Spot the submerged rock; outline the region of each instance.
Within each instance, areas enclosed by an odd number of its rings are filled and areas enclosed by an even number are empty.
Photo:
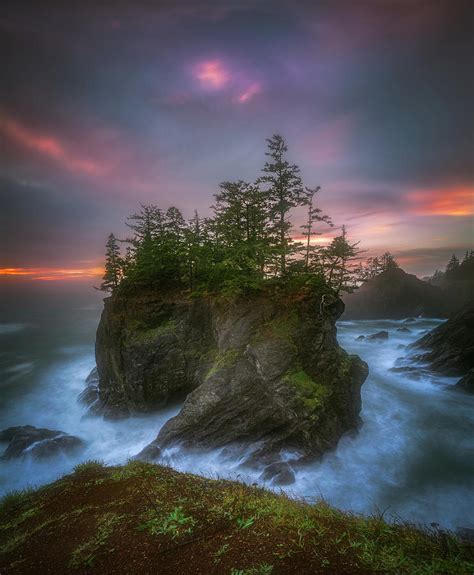
[[[390,334],[386,331],[379,331],[379,332],[366,336],[366,340],[371,341],[383,341],[388,339]]]
[[[366,339],[366,336],[362,335],[360,335],[354,339],[357,341],[362,341]]]
[[[0,431],[0,441],[8,441],[9,443],[1,459],[9,459],[28,456],[34,459],[39,459],[57,455],[61,453],[70,453],[75,451],[84,446],[83,441],[79,438],[57,430],[51,430],[28,425],[24,426],[12,427]]]
[[[413,333],[411,332],[413,331],[406,327],[400,327],[396,329],[397,332],[408,333]]]
[[[428,373],[427,371],[422,369],[418,367],[406,366],[399,367],[392,367],[387,371],[394,373],[401,373],[412,379],[418,380],[422,377],[427,375]]]
[[[414,275],[409,274],[399,268],[391,268],[362,284],[360,288],[344,297],[346,308],[344,319],[400,319],[419,315],[435,317],[445,317],[447,313],[446,302],[441,289],[419,279]]]
[[[99,399],[104,408],[113,407],[132,413],[149,411],[177,399],[186,399],[179,414],[167,422],[151,445],[160,449],[177,444],[187,448],[220,448],[234,444],[260,461],[267,454],[289,449],[301,453],[303,457],[314,456],[334,447],[343,433],[358,426],[360,406],[360,388],[368,373],[367,365],[356,356],[350,356],[337,344],[335,322],[344,310],[343,302],[335,296],[327,297],[325,306],[321,307],[321,295],[303,292],[284,298],[267,295],[237,298],[203,297],[189,300],[167,301],[157,296],[114,297],[107,300],[99,328],[96,348],[99,377]],[[156,452],[151,450],[139,454],[147,457]]]
[[[260,477],[263,481],[271,481],[275,485],[280,485],[280,486],[293,484],[295,481],[295,474],[294,472],[288,463],[279,461],[266,466],[263,472]]]
[[[410,347],[416,349],[424,348],[430,351],[416,355],[415,360],[427,362],[432,370],[438,373],[449,376],[464,376],[474,365],[474,301],[465,306],[442,324],[418,340]]]

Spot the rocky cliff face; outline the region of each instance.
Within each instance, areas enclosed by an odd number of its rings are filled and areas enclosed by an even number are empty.
[[[430,350],[416,357],[428,362],[433,371],[450,376],[465,376],[460,383],[460,387],[467,390],[472,390],[472,375],[468,372],[474,368],[474,300],[454,314],[444,323],[414,343],[412,347]]]
[[[367,365],[356,356],[350,356],[337,344],[335,322],[345,309],[343,303],[337,298],[321,309],[321,298],[314,295],[295,294],[287,297],[255,297],[247,299],[201,298],[184,301],[167,301],[152,295],[136,297],[115,297],[107,299],[97,334],[96,354],[99,379],[99,405],[105,415],[113,416],[153,410],[172,401],[186,398],[180,413],[166,424],[147,453],[156,455],[161,448],[179,443],[185,446],[214,447],[232,445],[242,449],[252,446],[255,458],[273,460],[273,455],[284,449],[293,451],[300,457],[317,455],[334,446],[343,433],[358,426],[360,406],[360,388],[367,375]]]
[[[427,317],[445,317],[450,307],[441,289],[419,279],[415,275],[408,274],[398,267],[388,270],[369,280],[353,293],[345,296],[344,300],[346,307],[344,319],[400,319],[408,317],[421,315]]]

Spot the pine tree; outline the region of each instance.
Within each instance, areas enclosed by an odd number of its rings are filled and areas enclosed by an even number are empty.
[[[267,237],[266,230],[268,219],[268,210],[265,195],[257,186],[241,181],[236,182],[223,182],[220,186],[220,192],[215,194],[214,215],[213,223],[216,236],[220,245],[225,251],[225,258],[229,260],[230,265],[251,274],[263,274],[267,256]]]
[[[306,199],[298,166],[289,163],[285,158],[287,147],[283,138],[276,133],[272,138],[268,139],[268,150],[266,154],[269,159],[262,170],[264,174],[259,181],[269,185],[267,191],[269,202],[272,240],[274,244],[274,249],[277,259],[275,263],[276,273],[281,276],[285,275],[288,257],[293,253],[297,247],[293,242],[291,235],[292,224],[289,218],[291,209],[305,204]]]
[[[359,241],[352,244],[348,242],[345,226],[343,226],[341,235],[334,238],[330,245],[324,249],[325,258],[326,276],[327,283],[338,293],[341,291],[351,292],[356,288],[358,279],[357,274],[358,268],[355,262],[360,259],[359,254],[362,252],[358,249]]]
[[[446,270],[446,279],[455,279],[458,274],[460,266],[460,264],[459,260],[455,254],[453,254],[450,260],[447,265]]]
[[[303,230],[303,235],[306,239],[306,242],[304,256],[304,268],[306,273],[310,272],[311,261],[314,257],[316,252],[315,247],[311,245],[311,238],[316,235],[321,235],[321,232],[316,231],[315,227],[315,223],[324,222],[332,227],[333,224],[329,216],[322,214],[322,210],[314,206],[314,196],[321,190],[320,186],[313,189],[305,187],[305,195],[306,193],[305,204],[307,207],[307,218],[306,223],[301,226]]]
[[[117,243],[115,236],[111,233],[108,237],[106,245],[106,251],[105,272],[103,276],[103,280],[99,288],[100,290],[114,293],[119,285],[122,277],[122,264],[120,254],[120,249]]]
[[[397,262],[396,261],[394,256],[389,252],[386,252],[381,256],[380,260],[381,264],[381,271],[385,271],[398,268],[399,267]]]

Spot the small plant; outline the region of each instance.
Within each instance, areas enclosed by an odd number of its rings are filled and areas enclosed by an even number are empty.
[[[35,490],[31,488],[27,488],[23,490],[13,490],[7,493],[0,498],[0,513],[6,512],[17,508],[23,505],[28,501]]]
[[[184,534],[191,534],[196,521],[192,516],[186,516],[181,506],[177,506],[165,517],[156,516],[156,512],[153,512],[153,516],[147,521],[139,525],[138,530],[147,530],[153,535],[171,535],[173,539],[174,539]]]
[[[230,545],[226,543],[221,546],[214,554],[214,563],[217,564],[220,562],[220,558],[226,553],[230,550]]]
[[[240,517],[236,519],[237,524],[240,530],[241,529],[246,529],[253,525],[255,521],[255,517],[252,516],[247,519],[241,518]]]

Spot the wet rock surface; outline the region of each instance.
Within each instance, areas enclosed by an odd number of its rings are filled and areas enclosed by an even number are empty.
[[[271,481],[274,485],[281,486],[290,485],[295,482],[295,474],[289,464],[285,462],[276,462],[267,466],[264,470],[260,477],[261,480],[266,481]]]
[[[253,459],[263,460],[268,453],[277,453],[282,449],[293,449],[305,457],[318,455],[335,446],[342,435],[359,424],[360,388],[368,373],[367,365],[356,356],[350,356],[337,344],[335,322],[345,309],[341,299],[328,294],[322,307],[320,295],[303,293],[284,300],[272,297],[226,298],[197,298],[193,300],[168,302],[153,296],[107,300],[98,331],[96,353],[99,378],[99,399],[101,412],[106,415],[108,409],[131,413],[151,411],[178,398],[185,399],[181,412],[165,424],[156,440],[138,456],[154,459],[163,449],[178,444],[184,448],[214,448],[238,444],[240,451],[254,445]]]
[[[51,430],[27,425],[23,426],[11,427],[0,431],[0,441],[9,442],[1,459],[10,459],[24,457],[30,457],[34,459],[40,459],[58,455],[62,453],[72,453],[84,446],[83,441],[79,438],[57,430]]]
[[[388,339],[390,334],[386,331],[379,331],[379,332],[366,336],[365,340],[370,341],[383,341]]]
[[[423,350],[413,358],[419,361],[426,362],[432,371],[446,376],[465,376],[474,366],[474,302],[471,302],[454,314],[444,323],[418,340],[410,348]],[[468,376],[465,385],[470,380]]]

